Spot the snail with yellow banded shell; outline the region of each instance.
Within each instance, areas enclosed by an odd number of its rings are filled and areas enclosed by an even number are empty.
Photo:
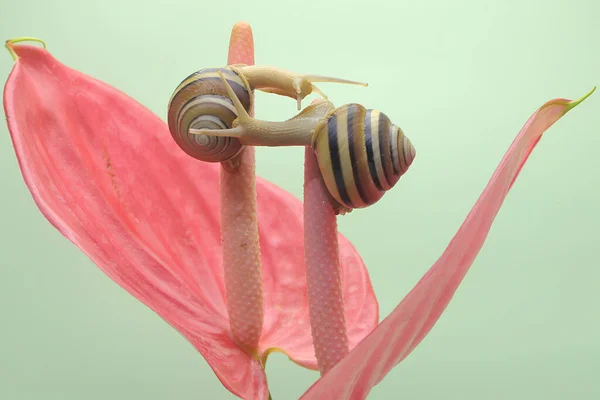
[[[229,77],[222,71],[216,71],[232,104],[232,111],[230,127],[206,128],[197,128],[191,124],[186,124],[189,134],[231,140],[237,140],[240,145],[267,146],[311,146],[315,152],[323,179],[330,195],[335,202],[334,207],[337,213],[344,213],[356,208],[364,208],[377,202],[383,194],[394,186],[410,166],[416,155],[414,147],[398,126],[394,125],[384,113],[371,109],[367,109],[359,104],[346,104],[336,109],[329,100],[323,100],[308,106],[294,117],[284,121],[265,121],[252,118],[248,112],[249,101],[238,88],[231,84]]]
[[[237,64],[224,67],[203,69],[188,76],[176,88],[169,102],[168,111],[168,121],[169,129],[176,143],[189,155],[197,159],[208,162],[224,162],[230,160],[242,151],[243,145],[237,138],[208,135],[191,135],[188,129],[229,129],[238,114],[231,101],[220,77],[222,73],[246,111],[253,109],[252,94],[255,89],[296,99],[300,111],[302,99],[314,92],[319,93],[323,98],[327,99],[324,93],[315,86],[312,82],[332,82],[367,86],[367,84],[338,78],[316,75],[301,75],[273,67]]]

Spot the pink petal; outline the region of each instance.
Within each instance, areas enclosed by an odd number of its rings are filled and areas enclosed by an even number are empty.
[[[495,217],[522,167],[544,132],[567,112],[592,93],[591,92],[582,99],[574,102],[564,99],[556,99],[546,103],[532,115],[520,132],[500,163],[484,191],[459,230],[443,254],[392,313],[344,359],[327,374],[313,385],[301,398],[305,400],[318,399],[365,399],[372,387],[383,379],[389,371],[406,357],[416,347],[432,328],[448,304],[479,251],[483,245]]]
[[[183,335],[203,356],[226,388],[240,397],[264,399],[268,393],[264,372],[260,364],[238,348],[231,338],[225,303],[220,241],[219,186],[219,165],[196,162],[179,149],[172,139],[164,122],[140,104],[117,90],[58,62],[46,51],[35,46],[12,46],[19,57],[5,87],[4,104],[9,129],[24,180],[43,215],[66,237],[89,256],[111,279],[153,310]],[[302,203],[290,194],[263,180],[257,178],[257,193],[265,294],[265,336],[261,341],[261,348],[281,347],[307,367],[315,365],[308,324],[303,324],[307,311],[302,236]],[[356,291],[348,307],[349,327],[354,333],[355,344],[375,326],[377,306],[364,264],[351,244],[341,236],[340,241],[345,292]]]
[[[5,88],[5,107],[10,131],[24,179],[41,211],[56,228],[83,251],[113,280],[153,310],[186,337],[204,356],[228,389],[238,393],[266,393],[266,383],[262,368],[237,347],[229,337],[227,314],[225,307],[219,253],[199,250],[219,246],[219,214],[207,210],[218,210],[218,196],[210,195],[217,192],[218,166],[192,164],[174,148],[162,121],[138,104],[111,88],[60,64],[46,52],[36,47],[14,46],[19,56]],[[192,186],[193,179],[204,182],[204,186]]]

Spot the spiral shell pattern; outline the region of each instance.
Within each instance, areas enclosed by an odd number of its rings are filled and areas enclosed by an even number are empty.
[[[237,138],[190,134],[188,129],[227,129],[232,127],[232,123],[237,117],[237,112],[218,73],[220,70],[244,107],[249,113],[252,106],[252,98],[253,92],[245,78],[227,67],[221,68],[208,68],[197,71],[185,78],[175,90],[169,103],[168,112],[168,126],[175,142],[189,155],[197,159],[208,162],[221,162],[229,160],[241,152],[244,147]]]
[[[358,104],[347,104],[337,109],[317,128],[313,137],[312,146],[316,153],[322,176],[330,194],[341,206],[351,209],[367,207],[379,201],[386,191],[390,190],[411,165],[416,155],[415,148],[399,127],[393,124],[385,114],[379,111],[365,108]]]

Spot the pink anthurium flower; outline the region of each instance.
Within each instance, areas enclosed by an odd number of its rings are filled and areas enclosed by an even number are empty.
[[[63,65],[39,47],[7,43],[17,59],[4,91],[4,107],[17,158],[25,181],[42,213],[60,232],[87,254],[109,277],[171,324],[203,355],[227,390],[245,399],[264,399],[269,396],[263,365],[269,351],[283,351],[301,366],[317,368],[309,324],[303,238],[302,204],[291,195],[258,177],[257,182],[257,201],[264,302],[264,325],[256,353],[244,351],[231,336],[226,305],[219,237],[219,166],[201,163],[184,155],[172,140],[165,124],[148,110],[118,90]],[[472,211],[444,253],[393,312],[378,326],[378,307],[363,261],[349,242],[339,234],[339,255],[349,351],[301,397],[305,399],[361,399],[419,344],[439,318],[483,244],[494,219],[517,176],[544,132],[555,122],[590,95],[578,100],[555,99],[546,103],[531,116],[510,147]],[[254,58],[250,42],[246,47],[248,58]],[[314,169],[307,156],[307,171]]]
[[[137,102],[114,88],[61,64],[46,50],[36,46],[6,43],[17,59],[5,87],[4,105],[8,125],[23,178],[41,212],[61,233],[78,247],[114,281],[154,311],[183,335],[203,356],[226,388],[239,397],[247,399],[266,399],[269,395],[264,369],[266,358],[271,351],[282,351],[300,366],[317,369],[309,321],[304,260],[302,203],[290,194],[262,179],[257,179],[257,205],[263,275],[264,321],[258,348],[250,355],[232,337],[226,304],[220,240],[219,195],[219,165],[197,162],[184,154],[172,139],[165,123]],[[378,306],[364,263],[351,243],[340,234],[339,238],[349,344],[352,348],[375,327],[378,321]]]

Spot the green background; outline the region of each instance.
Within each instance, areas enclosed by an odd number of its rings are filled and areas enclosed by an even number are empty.
[[[407,133],[417,149],[417,159],[399,185],[374,207],[340,218],[340,230],[357,246],[369,268],[384,318],[441,254],[478,197],[507,148],[529,116],[546,101],[557,97],[578,98],[600,83],[600,7],[598,1],[410,1],[210,1],[0,1],[0,40],[29,35],[43,38],[57,59],[128,93],[163,118],[171,92],[184,76],[201,67],[225,65],[231,25],[242,19],[253,25],[257,62],[293,70],[367,81],[369,88],[329,84],[320,85],[336,105],[355,101],[383,111]],[[484,247],[442,318],[422,344],[371,392],[372,399],[600,399],[599,261],[600,93],[596,93],[549,130],[536,148],[501,210]],[[232,399],[202,357],[172,328],[107,278],[84,255],[50,226],[39,212],[21,178],[5,123],[0,126],[0,399]],[[303,150],[299,148],[257,149],[257,174],[302,197]],[[298,398],[319,375],[300,368],[279,354],[273,354],[267,369],[274,400]],[[258,93],[256,115],[263,119],[284,119],[295,113],[287,100]],[[0,58],[0,77],[4,83],[14,63],[7,51]]]

